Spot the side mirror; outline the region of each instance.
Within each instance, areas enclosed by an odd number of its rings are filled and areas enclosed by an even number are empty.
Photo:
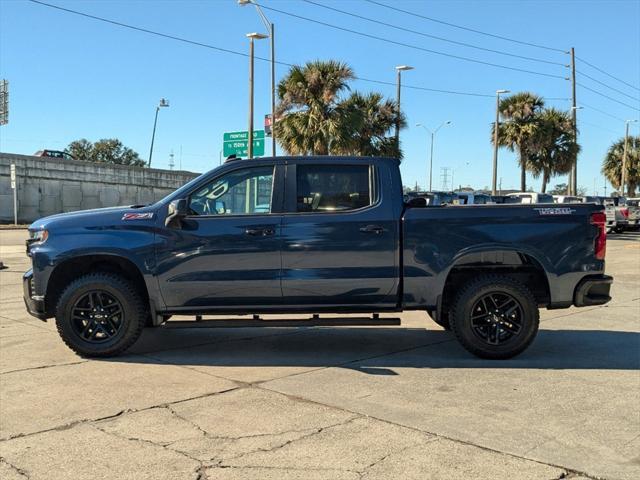
[[[168,207],[168,213],[165,222],[165,226],[169,227],[178,226],[180,229],[180,220],[188,215],[187,199],[178,199],[171,202]]]

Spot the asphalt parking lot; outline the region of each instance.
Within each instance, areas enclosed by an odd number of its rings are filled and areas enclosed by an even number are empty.
[[[159,328],[146,331],[128,355],[108,360],[84,360],[65,348],[51,321],[44,323],[26,314],[22,299],[21,275],[30,264],[24,253],[25,230],[0,230],[0,259],[8,268],[0,271],[0,477],[4,479],[311,479],[543,479],[576,478],[640,479],[640,233],[609,236],[606,272],[614,276],[613,301],[607,306],[542,312],[541,332],[531,349],[510,361],[482,361],[466,353],[450,335],[417,311],[402,315],[402,327],[251,328],[247,329]]]

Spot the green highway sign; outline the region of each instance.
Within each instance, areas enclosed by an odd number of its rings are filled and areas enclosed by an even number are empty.
[[[227,132],[223,134],[223,154],[226,158],[231,155],[235,155],[238,157],[247,157],[248,153],[248,140],[249,136],[247,131],[239,131],[237,132]],[[264,155],[265,138],[265,130],[255,130],[253,133],[253,156],[255,157]]]

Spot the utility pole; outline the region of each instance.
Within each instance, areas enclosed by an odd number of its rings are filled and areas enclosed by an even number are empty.
[[[162,98],[156,108],[154,123],[151,142],[150,151],[149,156],[148,167],[151,167],[152,157],[154,145],[155,136],[158,117],[158,115],[160,108],[169,107],[169,103],[167,99]]]
[[[397,115],[395,125],[395,142],[399,153],[400,150],[399,135],[400,126],[401,114],[401,72],[411,70],[415,68],[407,65],[400,65],[395,67],[397,73],[396,94],[396,113]]]
[[[267,35],[253,32],[246,35],[250,39],[249,56],[249,107],[248,130],[248,145],[247,143],[248,151],[248,159],[253,159],[253,144],[254,108],[254,40],[267,38]]]
[[[571,49],[571,72],[572,94],[572,116],[574,140],[577,144],[577,114],[576,91],[575,59],[574,46]],[[575,158],[571,170],[569,185],[570,195],[577,195],[577,170],[578,154],[576,150]]]
[[[629,128],[629,124],[632,123],[637,122],[637,120],[625,120],[625,132],[624,143],[622,164],[621,175],[621,185],[620,189],[621,189],[620,195],[624,196],[625,192],[626,176],[626,170],[628,146]]]
[[[509,90],[500,89],[502,90],[496,90],[496,114],[494,128],[494,145],[493,164],[492,187],[492,195],[496,195],[497,173],[498,151],[498,140],[499,118],[500,93],[509,93]]]

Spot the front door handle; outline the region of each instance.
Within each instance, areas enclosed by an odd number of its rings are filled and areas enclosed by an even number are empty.
[[[366,225],[368,226],[361,227],[359,230],[364,233],[371,233],[380,234],[384,232],[384,228],[378,225]]]
[[[252,236],[271,236],[275,234],[275,229],[267,227],[268,228],[249,228],[245,229],[245,234]]]

